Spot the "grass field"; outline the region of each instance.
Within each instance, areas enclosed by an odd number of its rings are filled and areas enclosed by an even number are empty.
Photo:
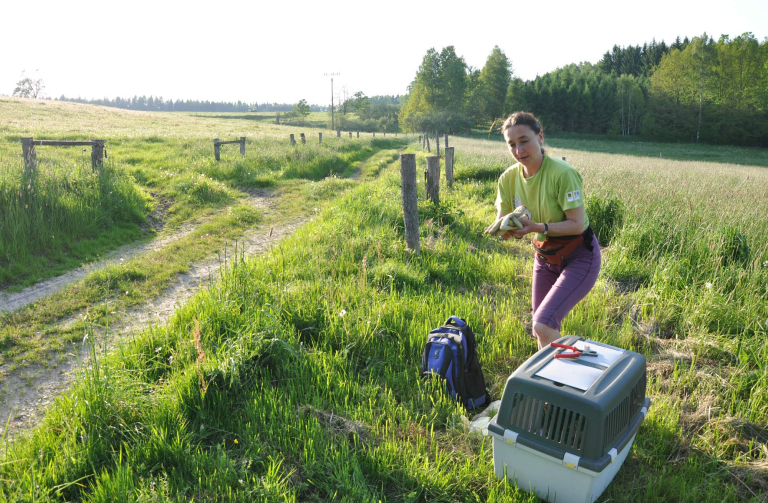
[[[293,179],[321,180],[336,170],[343,172],[375,151],[370,134],[354,142],[340,140],[331,131],[324,131],[324,144],[318,145],[317,131],[307,132],[308,143],[300,149],[292,149],[287,138],[292,131],[298,143],[300,129],[286,129],[267,123],[244,120],[237,114],[200,117],[200,114],[154,114],[59,102],[6,100],[0,104],[0,287],[20,287],[79,265],[120,245],[152,234],[144,220],[154,210],[167,211],[166,225],[172,228],[232,203],[250,189],[276,186],[278,181]],[[107,140],[108,159],[102,171],[94,172],[90,165],[90,153],[78,148],[37,147],[38,169],[25,177],[19,141],[23,135],[41,139],[80,140],[98,137]],[[212,138],[235,139],[241,136],[249,137],[245,157],[239,157],[236,144],[222,147],[223,163],[214,162]]]
[[[156,296],[178,274],[259,223],[266,225],[259,209],[247,204],[247,195],[263,188],[282,195],[277,222],[306,213],[305,198],[315,205],[334,194],[338,179],[328,175],[350,175],[364,159],[404,143],[362,135],[360,139],[339,138],[325,130],[322,146],[318,144],[317,130],[307,134],[307,145],[299,143],[300,128],[256,123],[236,118],[200,118],[193,115],[144,113],[68,103],[16,99],[0,101],[0,288],[16,289],[81,265],[120,246],[172,233],[184,225],[194,224],[196,230],[162,252],[103,271],[31,308],[0,317],[0,378],[9,370],[35,362],[45,362],[52,353],[66,351],[68,344],[82,339],[82,321],[62,327],[55,322],[88,309],[91,321],[104,324],[110,312],[128,309]],[[37,147],[38,168],[32,180],[25,177],[19,140],[22,136],[49,139],[105,139],[108,157],[103,170],[92,171],[89,153],[77,148]],[[247,136],[246,156],[240,156],[237,145],[223,145],[221,163],[213,159],[212,138],[232,139]],[[298,147],[290,147],[289,133],[295,134]]]
[[[442,394],[439,385],[419,379],[420,352],[428,331],[453,313],[465,317],[478,335],[479,353],[492,396],[499,398],[508,375],[536,349],[529,336],[531,256],[528,244],[492,241],[479,234],[492,217],[496,173],[511,162],[501,143],[455,138],[457,182],[438,208],[420,199],[422,254],[414,255],[404,248],[398,168],[391,155],[367,166],[358,183],[323,175],[302,184],[271,171],[258,174],[290,193],[294,205],[319,207],[311,222],[274,250],[255,259],[236,259],[214,284],[180,309],[168,325],[150,327],[113,355],[104,355],[97,340],[93,360],[70,393],[56,400],[41,426],[27,437],[2,446],[0,501],[501,501],[532,502],[537,500],[494,477],[490,440],[465,431],[460,408]],[[564,156],[583,174],[590,216],[606,246],[602,274],[593,292],[566,318],[563,330],[645,353],[648,359],[651,408],[626,463],[600,501],[763,501],[768,493],[768,349],[765,343],[768,320],[767,170],[757,167],[592,152],[588,141],[577,151],[552,144],[551,155]],[[142,185],[137,166],[151,176],[173,159],[184,135],[165,124],[160,134],[138,117],[127,117],[124,126],[153,136],[154,161],[124,167]],[[239,122],[172,115],[146,118],[148,122],[181,121],[191,137],[216,120],[234,137]],[[160,186],[169,191],[186,172],[176,167]],[[206,174],[234,192],[227,178]],[[271,134],[273,144],[284,141],[282,129]],[[347,151],[328,152],[343,160]]]
[[[660,159],[703,161],[768,167],[768,152],[765,148],[732,146],[730,145],[720,146],[716,145],[649,141],[637,136],[605,135],[570,133],[560,133],[545,133],[545,142],[555,148],[580,151],[610,153]],[[489,135],[487,129],[482,130],[476,129],[470,134],[472,138],[504,142],[498,131]]]

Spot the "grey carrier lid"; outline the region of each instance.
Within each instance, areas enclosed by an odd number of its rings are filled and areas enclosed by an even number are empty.
[[[566,454],[579,457],[579,466],[598,472],[610,463],[616,452],[621,450],[634,436],[643,420],[650,402],[646,397],[646,358],[637,353],[594,342],[588,341],[591,349],[613,355],[605,364],[605,359],[585,356],[568,361],[569,370],[590,375],[588,385],[570,386],[566,378],[561,382],[537,374],[542,369],[551,363],[555,366],[567,360],[554,359],[555,354],[569,351],[549,346],[541,349],[515,371],[507,380],[498,414],[489,425],[489,431],[503,437],[512,435],[521,444],[562,460]],[[556,342],[572,346],[578,342],[582,347],[584,339],[576,336],[566,336]],[[606,366],[595,364],[600,359]]]

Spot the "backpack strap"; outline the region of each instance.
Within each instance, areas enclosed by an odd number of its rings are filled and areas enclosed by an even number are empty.
[[[450,316],[448,320],[446,321],[446,325],[451,324],[453,324],[459,327],[459,328],[463,328],[467,327],[467,326],[466,322],[462,319],[456,316]]]
[[[476,338],[474,333],[464,320],[456,316],[450,316],[443,328],[457,327],[466,341],[467,351],[466,357],[468,362],[475,358],[476,358]]]

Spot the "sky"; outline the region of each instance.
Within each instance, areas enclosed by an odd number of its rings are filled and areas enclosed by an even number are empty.
[[[330,105],[332,78],[334,99],[360,91],[368,95],[405,94],[427,50],[452,45],[469,66],[480,69],[496,44],[511,59],[514,76],[527,80],[571,63],[598,61],[613,46],[641,45],[654,39],[670,43],[677,37],[736,35],[751,31],[760,42],[768,36],[768,0],[619,2],[615,1],[576,2],[559,0],[502,2],[370,2],[339,0],[334,2],[276,1],[167,2],[162,0],[24,2],[0,0],[0,94],[10,95],[23,74],[44,80],[46,95],[91,98],[151,95],[171,99],[295,103],[302,99],[317,105]]]

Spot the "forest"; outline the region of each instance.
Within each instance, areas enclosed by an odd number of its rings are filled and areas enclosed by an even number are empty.
[[[526,110],[535,113],[549,132],[608,134],[662,141],[699,142],[753,146],[768,146],[768,40],[758,41],[751,32],[732,38],[724,34],[716,41],[705,33],[690,40],[677,38],[673,44],[653,41],[642,46],[614,47],[597,63],[575,63],[526,81],[513,75],[513,62],[498,46],[493,49],[482,69],[471,68],[451,45],[438,52],[431,48],[424,57],[398,115],[401,128],[411,131],[442,130],[450,132],[462,132],[474,127],[498,126],[501,120],[513,111]]]

